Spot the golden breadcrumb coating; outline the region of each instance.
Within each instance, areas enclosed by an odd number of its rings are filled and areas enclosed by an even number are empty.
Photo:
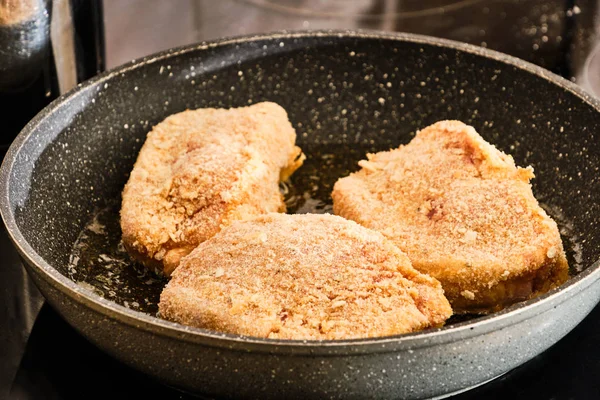
[[[487,142],[471,127],[457,121],[442,121],[420,131],[410,143],[395,150],[368,155],[368,160],[360,161],[361,170],[337,181],[332,194],[335,213],[382,233],[407,254],[415,268],[440,280],[455,312],[488,312],[498,310],[512,303],[533,297],[563,283],[568,278],[568,267],[557,225],[539,205],[533,195],[529,180],[534,177],[533,169],[516,167],[512,157],[501,152]]]
[[[124,243],[130,254],[147,266],[168,275],[177,267],[181,258],[232,221],[244,219],[268,212],[286,211],[278,186],[280,179],[285,179],[302,164],[301,150],[295,146],[296,134],[287,117],[285,110],[276,104],[266,102],[235,109],[201,109],[183,112],[170,116],[153,128],[140,152],[122,196],[121,223]]]
[[[309,214],[288,215],[273,213],[234,223],[200,245],[181,261],[161,295],[159,307],[161,317],[184,324],[219,331],[251,336],[286,339],[349,339],[393,335],[439,326],[451,315],[451,308],[438,281],[415,270],[405,254],[380,234],[337,216]]]

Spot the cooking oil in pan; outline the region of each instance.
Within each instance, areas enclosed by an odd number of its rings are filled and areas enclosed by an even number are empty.
[[[160,294],[167,280],[148,271],[142,266],[131,261],[121,241],[121,233],[119,221],[120,199],[115,199],[106,207],[97,211],[81,233],[73,248],[68,268],[70,279],[103,297],[114,301],[129,308],[155,315],[157,311]],[[284,196],[288,213],[323,213],[332,212],[332,203],[330,194],[337,179],[359,168],[357,162],[368,152],[375,149],[355,147],[351,150],[341,145],[321,145],[313,149],[304,146],[307,157],[303,165],[292,177],[289,181],[281,184],[280,188]]]
[[[160,294],[167,280],[148,271],[142,266],[131,261],[121,241],[121,232],[119,222],[120,199],[115,199],[111,204],[97,212],[81,233],[73,248],[69,265],[69,274],[71,279],[101,296],[133,309],[153,315],[157,313]],[[289,181],[281,184],[280,188],[284,196],[288,213],[332,213],[332,202],[330,194],[337,179],[357,170],[359,160],[364,158],[366,153],[381,150],[367,147],[353,147],[338,145],[320,145],[313,148],[304,145],[304,150],[307,156],[303,166],[295,173]],[[556,209],[546,204],[541,204],[559,225],[572,273],[581,272],[581,253],[579,243],[571,225],[564,215]],[[475,319],[477,315],[461,315],[452,317],[446,325]]]
[[[338,179],[347,175],[351,172],[358,170],[358,161],[365,158],[365,153],[375,151],[373,149],[356,146],[352,148],[341,145],[322,145],[313,149],[303,147],[307,157],[302,167],[297,170],[288,182],[282,183],[280,187],[284,196],[288,213],[296,214],[313,213],[333,213],[331,195],[335,183]]]
[[[158,310],[158,304],[160,293],[166,281],[162,278],[148,271],[142,266],[131,261],[121,241],[121,232],[119,222],[120,201],[115,200],[107,207],[98,211],[80,234],[73,248],[68,268],[70,278],[82,286],[107,299],[112,300],[129,308],[153,314]]]

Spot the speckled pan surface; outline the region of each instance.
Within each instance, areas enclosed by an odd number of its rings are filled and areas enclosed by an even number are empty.
[[[443,396],[484,382],[527,361],[563,337],[597,304],[600,297],[600,229],[600,144],[596,131],[600,123],[600,106],[574,85],[539,68],[507,56],[466,45],[421,36],[364,32],[318,32],[268,35],[227,40],[178,49],[140,60],[95,78],[48,106],[23,130],[7,154],[0,175],[0,207],[6,226],[36,283],[54,307],[86,337],[117,358],[172,385],[212,397],[279,398],[427,398]],[[93,287],[75,283],[72,279],[86,281],[96,268],[105,268],[101,256],[89,270],[73,271],[73,247],[96,212],[114,207],[148,129],[168,115],[188,108],[240,106],[265,100],[274,101],[285,107],[298,133],[298,141],[308,155],[307,165],[317,165],[324,176],[317,185],[307,186],[307,198],[323,199],[337,177],[357,168],[356,163],[368,151],[380,151],[409,141],[416,130],[442,119],[459,119],[476,127],[483,137],[514,156],[519,165],[532,164],[537,171],[533,192],[560,225],[574,277],[560,288],[536,300],[519,304],[498,314],[421,333],[376,339],[328,342],[280,341],[225,335],[177,325],[151,316],[153,284],[126,269],[115,270],[117,279]],[[107,225],[114,224],[114,212],[107,211]],[[310,179],[298,170],[297,183]],[[108,236],[103,246],[117,246]]]

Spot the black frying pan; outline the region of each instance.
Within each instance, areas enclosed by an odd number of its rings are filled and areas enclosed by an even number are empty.
[[[195,392],[222,397],[335,397],[422,398],[448,394],[486,382],[535,356],[560,339],[588,314],[600,298],[599,270],[600,144],[595,134],[600,122],[599,106],[574,85],[542,69],[501,54],[463,44],[419,36],[376,33],[322,32],[272,35],[226,40],[173,50],[137,61],[91,80],[49,105],[24,129],[7,153],[0,176],[0,208],[9,232],[37,285],[60,315],[94,343],[126,363],[172,385]],[[537,173],[533,182],[535,195],[560,225],[573,276],[562,288],[489,316],[462,322],[453,320],[443,329],[385,338],[317,342],[273,340],[241,337],[181,326],[154,317],[158,295],[164,282],[130,266],[119,246],[118,215],[120,193],[148,130],[168,115],[188,108],[241,106],[265,100],[283,105],[298,133],[298,141],[308,157],[305,165],[294,175],[287,199],[291,210],[321,212],[329,210],[331,188],[336,179],[357,168],[356,162],[368,151],[385,150],[409,141],[416,130],[441,119],[458,119],[472,125],[489,141],[514,156],[519,165],[533,165]],[[321,177],[316,186],[312,180],[315,173]]]

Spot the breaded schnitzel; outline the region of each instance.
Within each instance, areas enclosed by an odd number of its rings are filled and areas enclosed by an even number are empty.
[[[249,336],[288,339],[346,339],[394,335],[439,326],[451,315],[451,308],[438,281],[415,270],[404,253],[379,233],[365,228],[355,223],[333,215],[301,214],[292,215],[271,213],[251,220],[235,222],[199,246],[181,261],[161,295],[159,307],[161,317],[187,325]]]
[[[337,181],[332,194],[335,213],[382,233],[407,254],[415,268],[440,280],[455,312],[491,312],[515,302],[539,295],[563,283],[568,278],[568,267],[557,225],[539,205],[533,195],[529,180],[534,177],[533,169],[516,167],[513,159],[485,141],[473,128],[457,121],[442,121],[420,131],[410,143],[395,150],[368,155],[368,159],[360,162],[361,170]]]
[[[247,107],[232,109],[201,109],[183,112],[170,116],[153,128],[142,148],[122,195],[121,224],[124,244],[132,256],[147,266],[168,275],[177,267],[181,258],[189,253],[200,243],[211,237],[230,222],[269,212],[286,211],[278,186],[279,181],[287,179],[301,164],[304,159],[300,149],[295,146],[296,135],[284,109],[273,103],[260,103]]]

